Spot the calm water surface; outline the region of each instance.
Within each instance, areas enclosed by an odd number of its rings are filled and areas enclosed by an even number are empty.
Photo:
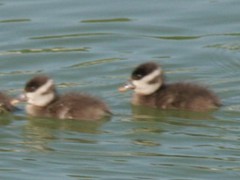
[[[0,179],[62,179],[66,180],[77,179],[124,179],[128,180],[143,179],[169,179],[173,180],[200,179],[239,179],[240,173],[240,145],[239,141],[240,123],[240,24],[239,0],[203,0],[199,1],[187,0],[144,0],[121,1],[101,0],[44,0],[40,1],[28,0],[0,0],[0,79],[1,89],[14,96],[20,93],[26,80],[38,73],[45,73],[53,76],[60,92],[73,91],[84,91],[101,97],[108,103],[115,114],[110,121],[93,123],[69,121],[57,121],[52,119],[30,118],[26,116],[22,105],[20,110],[12,115],[0,116]],[[195,113],[179,111],[155,111],[150,109],[133,107],[129,104],[131,93],[121,94],[117,93],[117,87],[127,80],[132,69],[137,65],[150,59],[163,65],[168,81],[188,81],[204,84],[214,90],[221,98],[224,106],[217,111],[208,113]]]

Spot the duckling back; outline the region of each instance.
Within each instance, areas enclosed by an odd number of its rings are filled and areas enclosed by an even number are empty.
[[[217,96],[211,91],[204,87],[195,84],[187,83],[173,83],[175,84],[170,84],[162,85],[162,87],[152,94],[147,96],[143,96],[136,94],[135,95],[132,101],[133,104],[137,105],[141,105],[162,109],[183,109],[195,111],[204,111],[214,109],[222,105],[221,104],[221,103]]]
[[[98,120],[110,115],[111,113],[109,109],[105,103],[101,100],[95,97],[86,94],[78,93],[68,93],[66,94],[61,96],[46,109],[47,111],[48,116],[53,117],[55,117],[61,119],[72,119],[91,120]]]

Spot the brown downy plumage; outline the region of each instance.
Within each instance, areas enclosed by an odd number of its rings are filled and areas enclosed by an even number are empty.
[[[0,113],[9,112],[11,112],[15,110],[17,108],[13,105],[15,105],[15,99],[14,99],[10,97],[6,94],[2,92],[0,92]]]
[[[132,104],[137,105],[141,105],[155,108],[164,109],[185,109],[195,111],[204,111],[214,109],[221,106],[220,100],[218,98],[213,92],[204,87],[191,83],[177,83],[169,84],[165,83],[162,70],[159,65],[153,62],[150,62],[139,65],[132,73],[131,79],[128,84],[123,87],[119,88],[119,91],[123,92],[129,89],[133,89],[135,93],[133,94]]]
[[[44,75],[40,75],[33,78],[26,83],[25,88],[25,94],[21,97],[22,101],[26,101],[28,103],[26,107],[27,113],[33,116],[44,117],[51,117],[61,119],[68,119],[89,120],[98,120],[110,115],[112,114],[109,109],[105,103],[99,99],[95,97],[85,94],[73,92],[68,93],[61,95],[58,94],[56,90],[52,79]]]

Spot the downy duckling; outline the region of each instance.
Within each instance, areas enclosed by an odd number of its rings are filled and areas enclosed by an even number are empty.
[[[15,104],[16,104],[18,103],[17,99],[12,98],[6,94],[2,92],[0,92],[0,113],[9,112],[11,112],[15,110],[16,109]]]
[[[99,99],[95,97],[85,94],[73,92],[60,95],[57,92],[53,80],[47,76],[43,75],[39,75],[34,77],[27,82],[24,90],[25,92],[20,99],[27,102],[26,108],[26,112],[30,115],[40,117],[49,117],[61,119],[68,119],[89,120],[98,120],[110,115],[111,113],[109,109],[105,103]]]
[[[195,84],[189,83],[180,83],[167,84],[164,79],[163,72],[160,66],[153,62],[148,62],[139,65],[136,69],[132,72],[131,79],[125,86],[119,88],[119,92],[123,92],[129,89],[133,89],[135,93],[134,94],[132,100],[132,104],[137,105],[141,105],[150,107],[154,108],[165,109],[183,109],[195,111],[205,111],[217,108],[221,105],[220,101],[216,95],[212,92],[206,88]]]

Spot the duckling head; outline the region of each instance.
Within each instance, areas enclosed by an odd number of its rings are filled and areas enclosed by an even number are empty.
[[[137,67],[135,69],[132,73],[131,78],[128,83],[124,86],[119,88],[119,92],[123,92],[130,89],[134,90],[136,94],[147,95],[149,95],[153,93],[159,89],[163,83],[163,74],[162,70],[159,65],[153,62],[149,62],[147,63],[141,64]]]
[[[41,107],[43,107],[47,105],[51,102],[56,98],[56,92],[53,80],[48,77],[44,75],[40,75],[35,77],[34,77],[27,82],[24,89],[24,94],[22,94],[20,98],[22,101],[26,101],[29,104]]]

